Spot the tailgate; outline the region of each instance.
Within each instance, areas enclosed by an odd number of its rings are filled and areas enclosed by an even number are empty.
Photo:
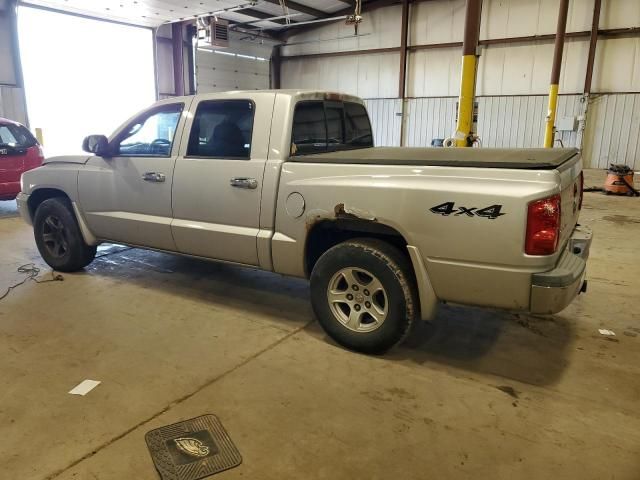
[[[561,227],[560,246],[564,246],[570,237],[578,221],[580,210],[580,206],[582,195],[582,181],[581,177],[582,171],[582,161],[580,153],[576,155],[557,169],[560,175],[561,195]]]

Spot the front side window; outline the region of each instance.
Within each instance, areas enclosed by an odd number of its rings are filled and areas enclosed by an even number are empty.
[[[321,101],[302,101],[297,104],[294,113],[291,150],[291,155],[302,155],[359,148],[373,147],[373,137],[369,120],[366,110],[363,105],[351,102]]]
[[[136,120],[127,128],[117,144],[117,155],[124,156],[147,156],[170,157],[172,146],[180,116],[183,108],[183,104],[172,104],[155,110],[151,113]]]
[[[250,159],[255,106],[250,100],[213,100],[200,102],[196,111],[191,130],[187,152],[187,156],[214,158]]]

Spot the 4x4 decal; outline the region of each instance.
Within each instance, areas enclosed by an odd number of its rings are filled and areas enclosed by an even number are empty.
[[[445,216],[453,215],[456,216],[461,216],[463,215],[471,217],[477,216],[482,218],[495,219],[505,214],[506,213],[501,213],[502,205],[495,204],[484,208],[472,207],[465,207],[461,206],[456,208],[455,202],[446,202],[435,206],[430,209],[431,212],[437,214]]]

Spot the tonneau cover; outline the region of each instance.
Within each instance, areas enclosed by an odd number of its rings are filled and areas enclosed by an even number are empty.
[[[469,167],[515,169],[555,169],[579,153],[575,148],[558,148],[548,149],[544,148],[522,149],[490,148],[426,148],[404,147],[375,147],[289,157],[289,161],[309,163],[364,164],[372,164],[422,166]]]

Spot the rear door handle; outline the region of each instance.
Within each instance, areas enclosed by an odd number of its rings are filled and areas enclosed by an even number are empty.
[[[258,181],[254,178],[244,177],[235,177],[230,179],[230,184],[231,186],[239,188],[252,189],[256,189],[258,185]]]
[[[162,183],[166,181],[166,177],[165,174],[158,172],[147,172],[142,175],[142,179],[145,181],[151,182]]]

